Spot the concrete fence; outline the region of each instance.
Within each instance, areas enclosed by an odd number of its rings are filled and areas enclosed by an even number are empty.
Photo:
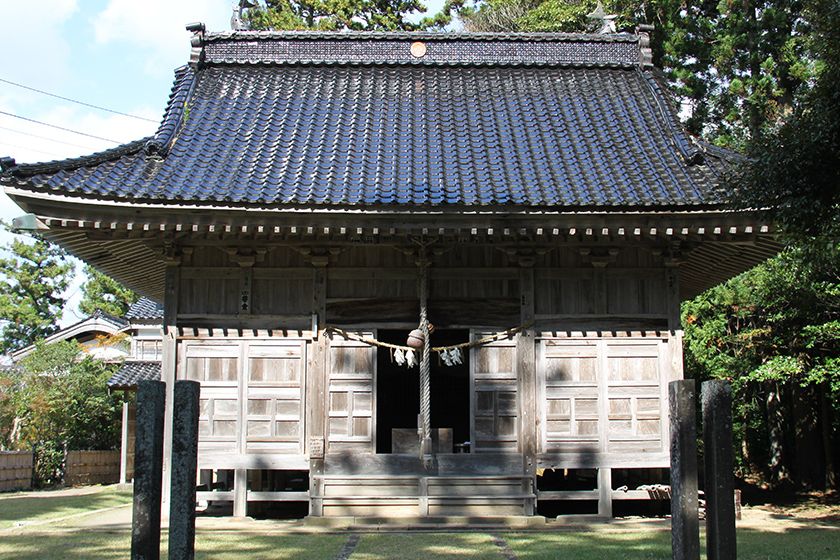
[[[32,485],[34,459],[32,451],[0,451],[0,491],[9,490],[30,489]]]
[[[65,460],[65,485],[70,486],[94,484],[111,484],[119,482],[120,474],[120,450],[112,451],[68,451]]]

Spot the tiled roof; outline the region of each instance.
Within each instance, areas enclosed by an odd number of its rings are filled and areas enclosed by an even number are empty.
[[[138,383],[145,380],[158,381],[161,379],[161,367],[160,362],[138,361],[126,361],[120,368],[111,378],[107,383],[108,387],[113,390],[118,390],[135,389]]]
[[[163,306],[150,298],[142,297],[131,305],[125,316],[127,320],[162,320],[164,315]]]
[[[156,136],[105,154],[50,164],[14,167],[2,175],[2,182],[30,190],[125,201],[272,207],[468,206],[503,206],[616,209],[711,206],[723,202],[716,188],[735,155],[694,141],[680,127],[669,96],[652,71],[641,64],[639,42],[636,36],[546,35],[476,35],[234,33],[205,36],[195,66],[179,69],[165,118]],[[418,41],[427,43],[427,55],[418,59],[410,54],[409,45]]]

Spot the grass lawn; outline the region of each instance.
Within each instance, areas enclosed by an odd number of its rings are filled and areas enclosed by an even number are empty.
[[[51,492],[32,492],[13,494],[0,494],[0,530],[12,527],[21,523],[26,525],[64,517],[69,517],[96,510],[119,506],[131,503],[132,497],[130,492],[120,492],[111,487],[105,487],[83,495],[57,495]]]
[[[642,528],[614,525],[593,526],[591,530],[574,530],[566,528],[536,532],[464,532],[366,533],[357,535],[361,539],[349,560],[506,559],[505,552],[493,540],[500,535],[519,560],[567,559],[574,560],[666,560],[670,558],[670,533],[661,529]],[[69,496],[52,493],[0,494],[0,557],[27,560],[60,558],[71,560],[124,560],[130,556],[130,532],[125,525],[107,525],[114,514],[109,512],[85,516],[87,512],[128,504],[131,494],[106,488],[85,495]],[[322,560],[335,559],[351,535],[346,533],[310,534],[288,531],[289,524],[257,522],[228,526],[218,519],[203,527],[205,519],[198,524],[196,548],[198,560],[283,560],[299,558]],[[840,560],[840,528],[835,517],[822,516],[818,519],[801,519],[757,511],[752,513],[753,521],[738,528],[739,560]],[[162,557],[166,557],[166,534],[164,530]],[[97,515],[102,517],[103,524],[91,523]],[[125,514],[125,508],[116,511]]]
[[[670,532],[577,532],[510,534],[504,536],[519,560],[553,560],[559,558],[579,560],[640,560],[657,559],[668,560],[671,556]],[[744,529],[738,529],[738,560],[840,560],[840,530],[828,527],[811,529],[791,529],[781,532],[767,532]]]

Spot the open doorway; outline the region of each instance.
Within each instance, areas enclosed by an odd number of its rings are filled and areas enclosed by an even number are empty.
[[[416,429],[420,405],[419,366],[410,368],[393,363],[389,349],[380,348],[377,353],[377,408],[376,412],[377,440],[376,453],[391,453],[393,448],[392,429]],[[469,352],[462,352],[463,363],[455,366],[447,366],[439,361],[436,353],[432,353],[431,366],[431,425],[433,429],[450,428],[455,449],[465,449],[464,443],[470,439],[469,416],[470,412],[469,377]],[[468,342],[469,330],[443,329],[434,331],[431,342],[433,346],[445,346]],[[404,330],[379,330],[377,336],[379,340],[404,346],[408,332]]]

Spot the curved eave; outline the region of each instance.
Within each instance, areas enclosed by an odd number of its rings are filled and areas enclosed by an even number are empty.
[[[16,201],[36,215],[44,236],[138,292],[157,300],[163,299],[163,283],[167,263],[166,244],[254,245],[373,244],[399,243],[411,236],[435,236],[446,242],[526,246],[578,245],[607,247],[634,244],[669,248],[686,253],[680,262],[681,296],[687,299],[750,268],[780,251],[771,227],[761,221],[758,212],[738,212],[720,208],[638,209],[471,208],[465,209],[419,208],[268,208],[201,206],[186,207],[170,204],[133,204],[28,193],[8,192]]]

